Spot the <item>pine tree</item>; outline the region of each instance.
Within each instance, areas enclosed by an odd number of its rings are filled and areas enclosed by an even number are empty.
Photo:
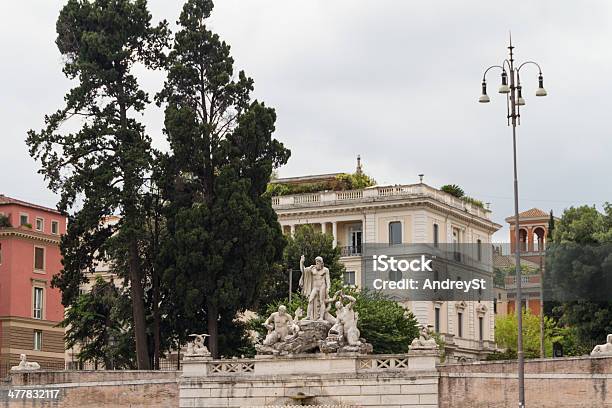
[[[67,234],[62,239],[61,247],[64,258],[64,269],[53,279],[53,284],[62,290],[62,303],[67,307],[77,299],[79,285],[86,279],[83,273],[93,267],[95,259],[104,256],[105,246],[112,235],[125,242],[128,255],[130,285],[138,368],[146,370],[150,367],[146,335],[143,280],[138,251],[138,238],[142,230],[141,201],[152,159],[150,141],[136,115],[144,110],[149,101],[147,95],[139,86],[133,72],[134,64],[142,64],[151,68],[158,67],[167,37],[166,23],[153,27],[146,0],[69,0],[61,11],[56,25],[57,35],[56,43],[64,61],[63,71],[68,78],[78,83],[65,97],[66,106],[45,118],[46,127],[39,132],[29,131],[27,141],[31,155],[42,163],[41,171],[52,190],[61,194],[58,209],[71,213]],[[113,226],[101,225],[102,217],[113,214],[121,215],[121,221]],[[64,128],[68,121],[76,131]]]
[[[250,98],[254,82],[241,71],[235,78],[230,47],[206,27],[206,21],[214,7],[211,0],[187,0],[178,21],[179,28],[168,61],[168,78],[158,97],[159,104],[165,104],[165,130],[172,152],[162,159],[164,170],[160,175],[159,183],[169,203],[167,210],[169,236],[161,256],[166,264],[164,280],[175,291],[171,296],[176,312],[182,315],[185,322],[197,322],[206,318],[210,350],[214,357],[219,356],[220,322],[231,322],[237,313],[251,306],[266,275],[281,259],[285,241],[268,197],[264,195],[273,170],[288,160],[289,152],[281,143],[272,138],[276,116],[274,110]],[[179,337],[184,338],[190,327],[184,323]]]

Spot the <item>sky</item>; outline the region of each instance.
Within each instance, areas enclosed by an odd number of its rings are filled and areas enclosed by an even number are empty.
[[[506,59],[510,30],[518,62],[533,60],[542,65],[548,97],[536,99],[537,69],[527,65],[521,73],[526,104],[521,111],[522,124],[517,128],[520,209],[539,208],[560,215],[566,207],[586,204],[599,206],[612,199],[612,140],[609,123],[612,101],[606,91],[612,89],[612,46],[612,2],[605,0],[566,1],[550,0],[524,0],[507,3],[485,0],[375,0],[218,0],[208,25],[231,45],[236,70],[243,70],[255,80],[255,97],[276,109],[278,116],[275,137],[292,150],[291,160],[279,170],[280,177],[354,171],[357,155],[361,155],[365,171],[381,184],[409,184],[418,182],[418,174],[424,174],[424,182],[434,187],[458,183],[468,195],[490,203],[493,220],[505,226],[504,218],[513,214],[512,133],[506,122],[505,96],[498,94],[499,72],[488,72],[490,104],[477,104],[483,70]],[[0,1],[0,51],[0,193],[53,207],[58,199],[48,188],[25,144],[26,130],[42,128],[44,116],[63,106],[63,97],[72,85],[61,73],[62,61],[55,45],[55,22],[64,1],[54,0]],[[157,148],[166,149],[162,110],[152,105],[142,119]],[[148,0],[154,20],[166,19],[175,24],[183,1]],[[163,85],[163,73],[141,70],[137,73],[142,87],[153,96]],[[505,227],[493,236],[495,241],[508,241],[508,231]]]

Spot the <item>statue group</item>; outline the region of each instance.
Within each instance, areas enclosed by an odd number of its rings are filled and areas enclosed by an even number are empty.
[[[358,328],[358,314],[354,309],[356,299],[340,290],[330,298],[329,291],[331,285],[329,269],[325,267],[323,259],[319,256],[315,260],[315,265],[305,267],[305,256],[300,258],[300,269],[302,273],[300,280],[301,293],[307,298],[308,302],[306,317],[302,319],[303,309],[297,309],[293,318],[288,312],[284,305],[279,306],[278,310],[270,315],[263,325],[269,330],[262,344],[256,345],[258,354],[285,355],[320,351],[325,353],[340,352],[370,353],[373,347],[360,337],[360,332]],[[330,312],[335,305],[335,316]]]

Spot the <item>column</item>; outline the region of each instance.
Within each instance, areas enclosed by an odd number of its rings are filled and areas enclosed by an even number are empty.
[[[328,233],[327,232],[327,222],[322,222],[321,225],[321,232],[324,234]]]
[[[336,247],[337,245],[337,223],[335,220],[332,224],[333,243],[333,246]]]
[[[290,233],[293,238],[295,234],[295,224],[291,224],[290,227]]]

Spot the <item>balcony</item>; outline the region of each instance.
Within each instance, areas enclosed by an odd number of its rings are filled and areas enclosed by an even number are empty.
[[[340,255],[343,257],[357,256],[361,256],[362,254],[362,250],[361,246],[343,246],[341,247],[340,248]]]
[[[439,190],[424,184],[412,184],[413,185],[377,186],[360,190],[338,191],[324,191],[312,193],[281,196],[272,197],[272,204],[275,210],[287,209],[297,207],[310,207],[332,205],[386,201],[397,199],[405,199],[428,198],[445,204],[458,210],[486,219],[490,219],[490,211],[462,200]]]

